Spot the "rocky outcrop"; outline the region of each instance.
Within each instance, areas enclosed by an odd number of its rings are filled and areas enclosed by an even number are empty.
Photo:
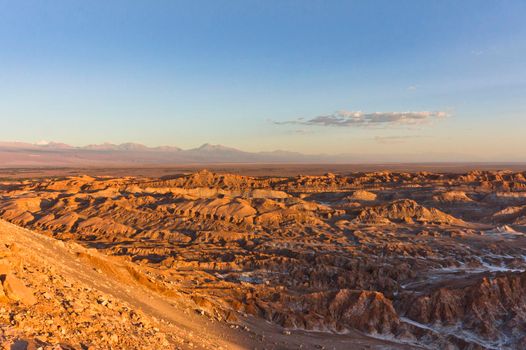
[[[526,225],[526,206],[510,206],[497,212],[492,215],[491,220],[496,223],[507,224]]]
[[[383,224],[395,222],[401,222],[410,224],[414,222],[423,224],[430,223],[460,225],[464,224],[463,221],[434,208],[427,208],[418,204],[415,200],[403,199],[388,204],[375,207],[369,207],[362,210],[354,220],[357,223],[372,224]]]
[[[245,311],[255,315],[259,315],[279,324],[286,328],[295,329],[334,331],[342,332],[346,330],[354,329],[373,334],[394,334],[398,332],[400,327],[400,321],[391,301],[379,292],[359,290],[341,289],[337,291],[309,293],[301,296],[285,295],[280,296],[278,300],[264,301],[259,300],[252,295],[247,296]]]
[[[400,322],[397,314],[390,300],[388,299],[380,292],[343,289],[332,292],[321,292],[305,295],[297,301],[293,299],[294,308],[293,311],[298,315],[297,320],[293,323],[310,329],[334,329],[340,331],[347,329],[356,329],[368,333],[393,334],[397,332]]]
[[[463,203],[473,202],[473,200],[463,191],[446,191],[448,192],[444,192],[434,195],[433,198],[434,201],[447,203],[458,202],[465,202]]]
[[[368,191],[362,190],[357,190],[359,191],[355,191],[350,195],[345,197],[346,200],[353,201],[374,201],[377,199],[377,195],[374,193]]]
[[[500,343],[507,346],[525,341],[526,321],[526,273],[506,273],[493,277],[486,277],[470,282],[468,286],[450,287],[443,287],[429,294],[423,294],[407,298],[402,308],[408,318],[435,328],[453,327],[460,334],[464,332],[471,332],[480,338],[492,343]]]

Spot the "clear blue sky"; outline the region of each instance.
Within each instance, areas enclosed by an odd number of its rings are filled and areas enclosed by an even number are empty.
[[[469,155],[476,159],[525,160],[526,146],[526,0],[435,1],[332,1],[328,0],[270,1],[198,1],[152,0],[146,1],[0,0],[0,140],[38,141],[49,140],[79,145],[104,142],[137,142],[149,145],[174,145],[189,149],[206,142],[218,143],[251,151],[283,149],[308,153],[344,153],[401,154],[416,153]]]

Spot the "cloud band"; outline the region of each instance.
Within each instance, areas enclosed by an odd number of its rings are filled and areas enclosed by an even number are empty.
[[[316,126],[345,127],[370,127],[379,126],[402,125],[417,125],[426,124],[434,120],[441,119],[448,117],[448,113],[439,111],[435,112],[428,111],[412,112],[382,112],[366,113],[359,111],[339,111],[332,114],[319,116],[306,120],[302,118],[294,120],[274,123],[279,125],[294,124]]]

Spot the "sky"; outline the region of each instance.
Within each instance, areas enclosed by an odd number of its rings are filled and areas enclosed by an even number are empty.
[[[211,1],[143,0],[81,1],[71,0],[0,0],[0,141],[38,142],[44,140],[76,144],[137,142],[151,146],[170,145],[191,149],[204,143],[221,144],[249,151],[287,150],[313,154],[428,155],[430,159],[516,161],[526,160],[526,2],[499,0],[356,1],[318,0],[215,0]]]

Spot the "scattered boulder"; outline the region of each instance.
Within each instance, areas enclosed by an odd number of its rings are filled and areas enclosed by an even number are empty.
[[[14,301],[18,301],[26,305],[30,306],[36,304],[37,300],[33,294],[32,290],[24,285],[25,284],[12,274],[10,273],[1,276],[0,278],[2,282],[3,291],[8,298]]]

